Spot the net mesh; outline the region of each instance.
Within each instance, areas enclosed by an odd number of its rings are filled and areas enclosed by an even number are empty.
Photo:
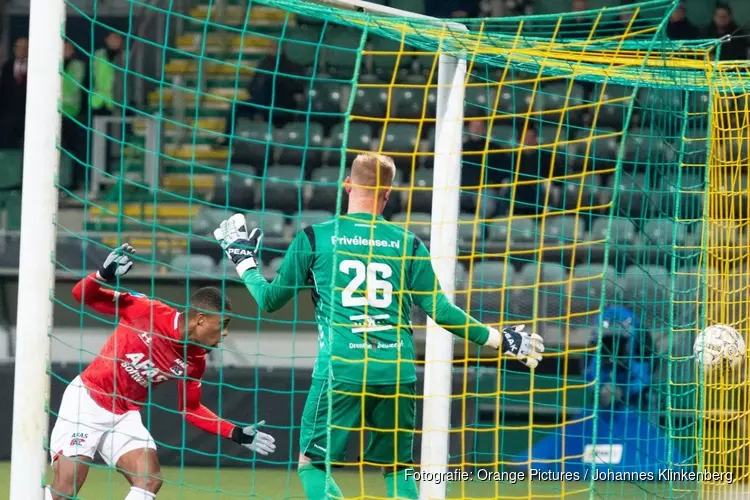
[[[585,463],[588,450],[558,449],[551,460],[535,460],[535,445],[565,433],[572,423],[611,429],[590,442],[611,450],[624,439],[634,442],[644,467],[707,469],[733,473],[735,481],[747,477],[745,375],[710,377],[696,370],[691,355],[696,332],[710,323],[729,323],[746,333],[746,177],[748,133],[745,67],[712,63],[716,43],[672,43],[660,33],[675,3],[661,0],[587,12],[587,23],[577,23],[573,14],[461,21],[469,30],[435,21],[378,16],[292,0],[265,0],[242,3],[208,1],[181,11],[170,2],[134,3],[129,25],[118,27],[80,11],[93,28],[91,40],[71,40],[88,68],[83,76],[64,66],[64,80],[91,104],[63,111],[60,185],[66,195],[58,224],[58,301],[65,326],[52,332],[53,359],[83,368],[97,352],[114,323],[67,300],[64,288],[96,267],[109,250],[128,240],[138,251],[132,276],[117,286],[147,294],[183,310],[194,287],[217,283],[235,300],[231,337],[211,356],[203,400],[223,417],[246,421],[264,420],[282,445],[275,456],[250,458],[239,449],[189,429],[170,402],[155,392],[141,413],[160,450],[166,481],[159,498],[303,497],[296,471],[301,412],[318,343],[309,298],[300,295],[277,314],[259,311],[210,237],[218,222],[239,211],[265,233],[261,259],[264,275],[273,277],[292,236],[310,224],[326,220],[347,207],[340,183],[354,155],[373,150],[393,157],[398,168],[396,187],[384,215],[430,242],[433,181],[439,52],[466,59],[462,168],[455,301],[487,325],[526,324],[545,338],[548,354],[535,373],[464,343],[456,343],[450,455],[445,462],[466,471],[526,472],[543,464],[565,472],[567,459]],[[551,481],[475,481],[448,484],[450,498],[695,497],[697,492],[725,491],[722,484],[675,481],[564,481],[557,476]],[[651,371],[647,392],[632,378],[613,388],[585,371],[602,360],[603,338],[597,335],[593,317],[609,304],[630,307],[654,340],[653,353],[639,355]],[[356,452],[333,475],[346,497],[385,497],[381,475],[365,465]],[[122,498],[126,484],[101,467],[89,474],[86,498]],[[121,86],[105,113],[88,99],[108,92],[95,86],[103,67],[111,68]],[[125,58],[115,59],[95,50],[105,30],[123,34]],[[418,352],[424,354],[424,315],[414,311]],[[63,365],[52,364],[51,375],[59,384],[72,378]],[[647,430],[619,426],[632,415],[651,425]],[[139,56],[154,64],[132,67]],[[131,21],[151,19],[144,30]],[[351,429],[364,441],[365,428]]]

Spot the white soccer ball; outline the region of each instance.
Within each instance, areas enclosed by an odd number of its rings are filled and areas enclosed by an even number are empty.
[[[702,365],[708,369],[712,369],[721,366],[731,369],[737,367],[745,357],[746,349],[745,341],[736,329],[727,325],[713,325],[704,329],[697,337],[694,344],[694,354],[696,362]]]

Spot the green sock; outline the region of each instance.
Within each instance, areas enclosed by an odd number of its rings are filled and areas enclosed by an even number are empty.
[[[324,471],[311,465],[306,465],[298,468],[298,475],[301,481],[308,500],[318,500],[343,499],[343,495],[333,478]]]
[[[385,481],[388,497],[409,500],[419,500],[419,491],[415,480],[413,474],[406,475],[407,469],[401,469],[395,472],[391,471],[383,473]]]

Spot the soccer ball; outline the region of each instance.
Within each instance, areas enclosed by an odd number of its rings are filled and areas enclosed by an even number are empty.
[[[746,345],[744,340],[737,330],[730,326],[726,325],[713,325],[704,329],[697,337],[694,344],[694,354],[696,362],[708,369],[712,369],[721,366],[731,369],[737,367],[745,357]]]

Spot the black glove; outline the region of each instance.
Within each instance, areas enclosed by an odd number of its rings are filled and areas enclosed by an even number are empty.
[[[129,255],[135,253],[134,248],[127,243],[125,243],[110,253],[101,267],[98,272],[98,277],[102,280],[108,282],[115,281],[117,277],[121,277],[128,273],[133,264]]]
[[[234,264],[240,277],[244,274],[247,270],[257,268],[257,254],[263,234],[259,229],[255,228],[248,234],[247,225],[243,214],[236,214],[227,220],[221,222],[220,227],[214,231],[214,237],[220,243],[226,254],[230,258]]]
[[[544,351],[544,346],[542,337],[535,333],[523,332],[525,325],[520,325],[513,327],[506,327],[500,332],[494,328],[490,328],[490,334],[485,345],[497,349],[502,348],[502,352],[507,355],[518,359],[531,368],[535,368],[542,359],[542,354]]]

